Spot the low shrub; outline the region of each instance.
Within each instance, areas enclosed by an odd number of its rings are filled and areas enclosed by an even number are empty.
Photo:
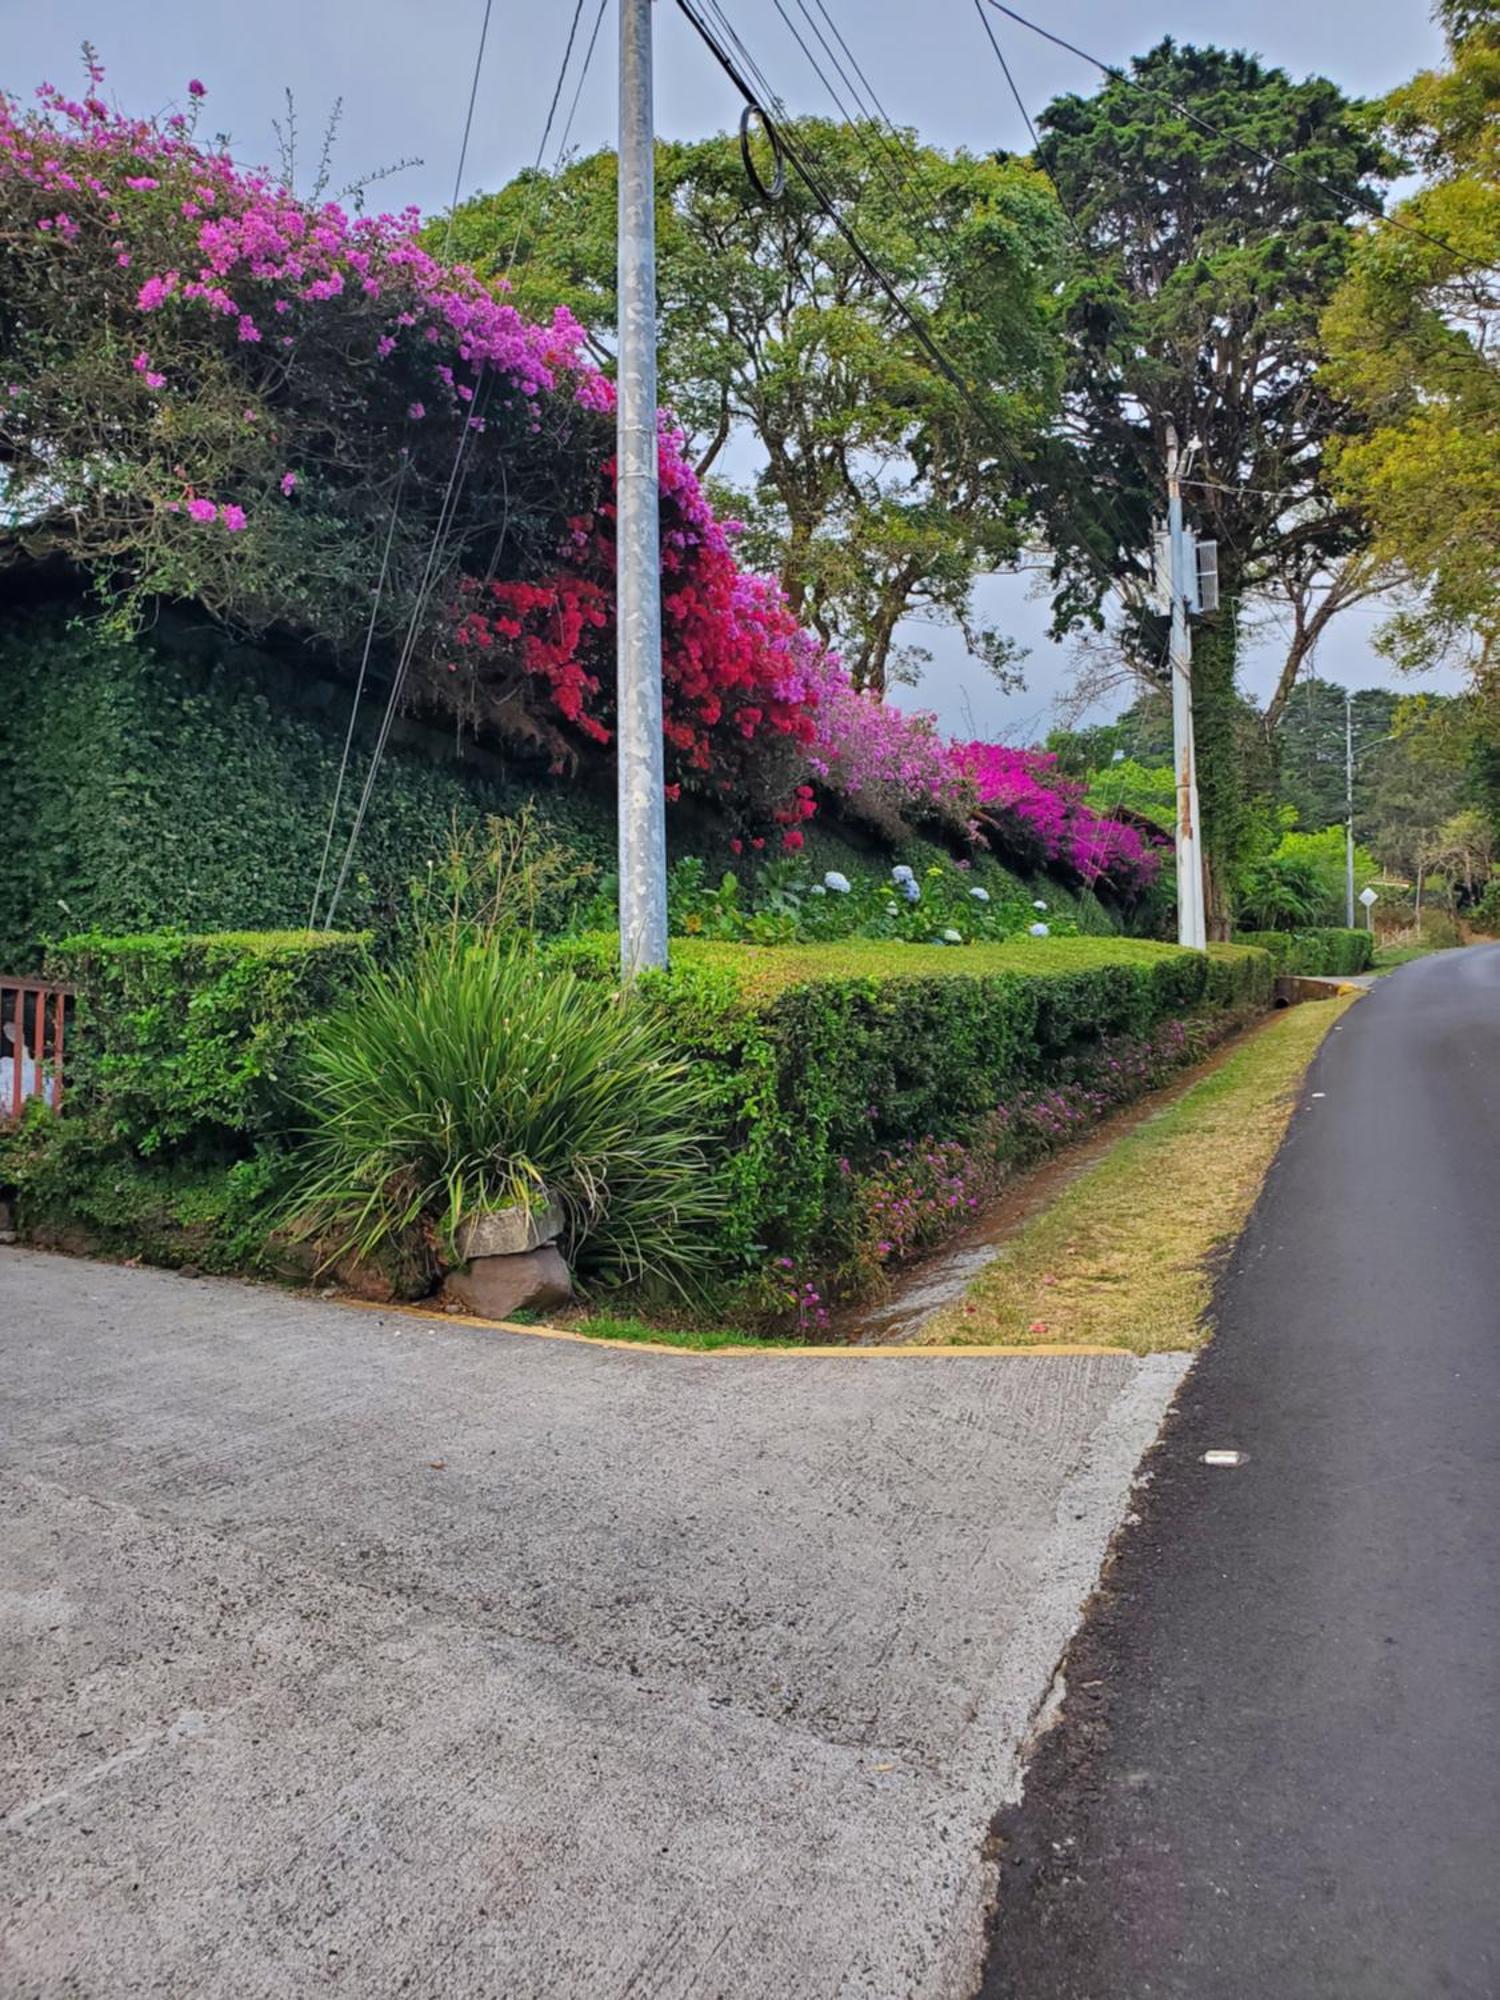
[[[309,1024],[333,1006],[367,962],[367,940],[362,936],[300,932],[116,936],[89,934],[66,939],[48,956],[48,974],[72,984],[78,992],[68,1060],[68,1096],[85,1108],[101,1135],[145,1156],[169,1149],[206,1160],[236,1160],[285,1125],[288,1089]]]
[[[1483,892],[1470,913],[1470,922],[1475,931],[1487,937],[1500,937],[1500,876],[1495,876],[1487,883]]]
[[[1309,927],[1286,931],[1275,930],[1238,933],[1238,943],[1270,951],[1279,974],[1337,977],[1368,971],[1374,960],[1374,938],[1369,931],[1332,927]]]
[[[27,1237],[42,1246],[137,1258],[168,1266],[192,1265],[215,1273],[259,1269],[285,1162],[278,1148],[266,1145],[238,1160],[205,1162],[158,1157],[144,1159],[108,1136],[97,1119],[69,1115],[57,1119],[38,1106],[15,1132],[0,1134],[0,1182],[14,1189]]]
[[[824,1279],[858,1261],[862,1236],[862,1185],[915,1140],[938,1150],[948,1141],[969,1142],[1001,1106],[1048,1087],[1111,1036],[1148,1036],[1160,1023],[1205,1009],[1238,1013],[1270,1004],[1271,960],[1263,951],[1217,946],[1207,956],[1145,941],[1022,937],[1005,943],[945,948],[861,940],[773,949],[691,940],[674,947],[671,969],[641,976],[637,989],[693,1064],[698,1101],[720,1135],[719,1176],[726,1208],[717,1232],[722,1270],[755,1277],[770,1303],[808,1325],[826,1308]],[[614,979],[616,941],[601,935],[564,942],[552,955],[594,978]]]
[[[292,1200],[298,1233],[321,1240],[327,1262],[349,1253],[367,1258],[419,1231],[451,1258],[459,1225],[478,1210],[558,1199],[567,1219],[565,1253],[586,1275],[610,1284],[665,1280],[686,1287],[715,1254],[710,1232],[722,1202],[704,1153],[697,1081],[657,1015],[524,950],[460,942],[427,944],[406,966],[369,972],[346,1002],[311,1032],[304,1057],[306,1131],[294,1160]]]
[[[74,937],[55,948],[48,971],[77,989],[67,1049],[65,1109],[60,1119],[39,1111],[0,1142],[0,1180],[17,1192],[21,1224],[34,1240],[210,1270],[259,1269],[283,1178],[292,1084],[309,1028],[348,987],[367,957],[363,937],[298,933]]]

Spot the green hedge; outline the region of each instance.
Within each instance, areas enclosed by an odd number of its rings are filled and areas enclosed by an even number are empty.
[[[1374,938],[1369,931],[1336,927],[1310,927],[1286,932],[1271,931],[1238,933],[1237,943],[1271,952],[1278,973],[1305,976],[1343,976],[1368,971],[1374,960]]]
[[[296,670],[279,666],[288,698],[263,691],[278,662],[217,640],[195,655],[117,637],[95,621],[13,617],[0,628],[0,837],[6,859],[0,906],[0,971],[33,971],[45,944],[75,931],[282,929],[306,923],[316,885],[348,715],[347,689],[325,715],[295,707]],[[614,865],[613,805],[580,790],[483,778],[453,757],[445,766],[395,746],[385,756],[338,919],[347,928],[385,930],[401,916],[410,879],[422,873],[455,818],[469,827],[533,802],[550,836],[602,872]],[[340,851],[367,766],[364,744],[357,743],[338,831]],[[367,701],[371,727],[378,718],[379,697]]]
[[[301,933],[109,936],[96,933],[67,939],[49,955],[48,973],[75,986],[64,1116],[34,1115],[0,1139],[0,1182],[17,1190],[22,1227],[39,1243],[227,1271],[259,1268],[279,1193],[291,1116],[286,1088],[305,1029],[340,997],[368,958],[366,937]]]
[[[47,972],[77,989],[68,1066],[68,1094],[102,1135],[140,1155],[161,1153],[235,1159],[278,1130],[284,1121],[284,1088],[308,1022],[327,1011],[367,961],[367,937],[298,932],[111,937],[96,933],[66,939],[49,956]]]
[[[1218,946],[1207,956],[1135,939],[1023,939],[956,949],[861,941],[770,949],[693,941],[674,944],[670,971],[643,975],[640,992],[667,1013],[678,1041],[701,1065],[704,1105],[726,1135],[724,1172],[732,1195],[724,1236],[725,1261],[753,1267],[767,1251],[825,1261],[858,1178],[888,1148],[922,1137],[963,1139],[1009,1095],[1048,1083],[1061,1064],[1107,1036],[1143,1036],[1161,1021],[1203,1010],[1249,1010],[1269,1005],[1273,972],[1266,952]],[[614,977],[616,940],[592,936],[554,946],[552,956],[593,976]]]

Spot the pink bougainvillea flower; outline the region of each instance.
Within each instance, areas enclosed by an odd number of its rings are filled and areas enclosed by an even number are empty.
[[[296,489],[298,482],[298,475],[292,471],[288,471],[283,474],[279,484],[279,490],[285,496],[290,497]]]
[[[226,530],[231,533],[236,533],[244,530],[247,524],[247,517],[242,507],[231,503],[222,506],[219,511],[220,517]]]
[[[193,497],[186,504],[186,511],[193,520],[202,524],[208,524],[217,520],[219,511],[216,503],[205,498]]]

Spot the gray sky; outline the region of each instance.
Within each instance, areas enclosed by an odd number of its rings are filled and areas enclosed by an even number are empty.
[[[273,160],[272,119],[281,115],[288,86],[297,100],[304,176],[312,171],[328,106],[344,100],[334,184],[406,155],[423,160],[376,191],[377,206],[445,207],[453,182],[484,0],[79,0],[0,0],[4,87],[24,96],[37,81],[75,82],[80,41],[93,40],[107,68],[107,89],[132,112],[170,109],[193,76],[206,83],[205,127],[228,133],[241,159]],[[1120,63],[1169,32],[1181,40],[1248,46],[1298,76],[1320,71],[1353,93],[1378,94],[1439,55],[1442,46],[1422,0],[1034,0],[1020,9],[1108,61]],[[891,116],[944,147],[1026,149],[1028,137],[969,0],[824,0]],[[569,0],[495,0],[463,191],[495,186],[535,158],[573,11]],[[900,699],[933,704],[949,728],[1020,742],[1045,732],[1068,659],[1042,637],[1047,615],[1020,578],[986,585],[985,613],[1033,648],[1025,694],[1004,697],[944,634],[919,634],[938,656],[921,689]],[[733,125],[739,100],[670,0],[658,5],[657,125],[667,135],[688,136]],[[724,10],[793,112],[832,111],[821,85],[769,0],[723,0]],[[995,15],[992,20],[1032,115],[1060,89],[1092,90],[1099,78],[1091,68]],[[1316,661],[1320,673],[1360,685],[1392,679],[1369,651],[1376,613],[1356,607],[1333,628]],[[615,67],[612,0],[570,140],[585,151],[611,142]],[[1260,689],[1271,669],[1267,653],[1252,659],[1246,684]],[[566,116],[577,73],[577,51],[557,123]],[[598,0],[584,0],[584,41]]]

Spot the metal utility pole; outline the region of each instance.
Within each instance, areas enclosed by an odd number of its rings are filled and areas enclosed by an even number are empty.
[[[668,963],[661,639],[652,49],[652,0],[619,0],[617,508],[618,864],[622,975],[628,980],[635,972]]]
[[[1353,929],[1355,924],[1354,911],[1355,842],[1354,829],[1354,755],[1352,721],[1352,691],[1345,690],[1346,725],[1346,927]]]
[[[1193,733],[1191,669],[1191,638],[1187,620],[1188,576],[1188,545],[1184,527],[1180,483],[1180,454],[1175,425],[1167,423],[1168,528],[1171,617],[1170,647],[1174,761],[1176,776],[1176,853],[1179,944],[1192,949],[1207,950],[1203,874]]]

